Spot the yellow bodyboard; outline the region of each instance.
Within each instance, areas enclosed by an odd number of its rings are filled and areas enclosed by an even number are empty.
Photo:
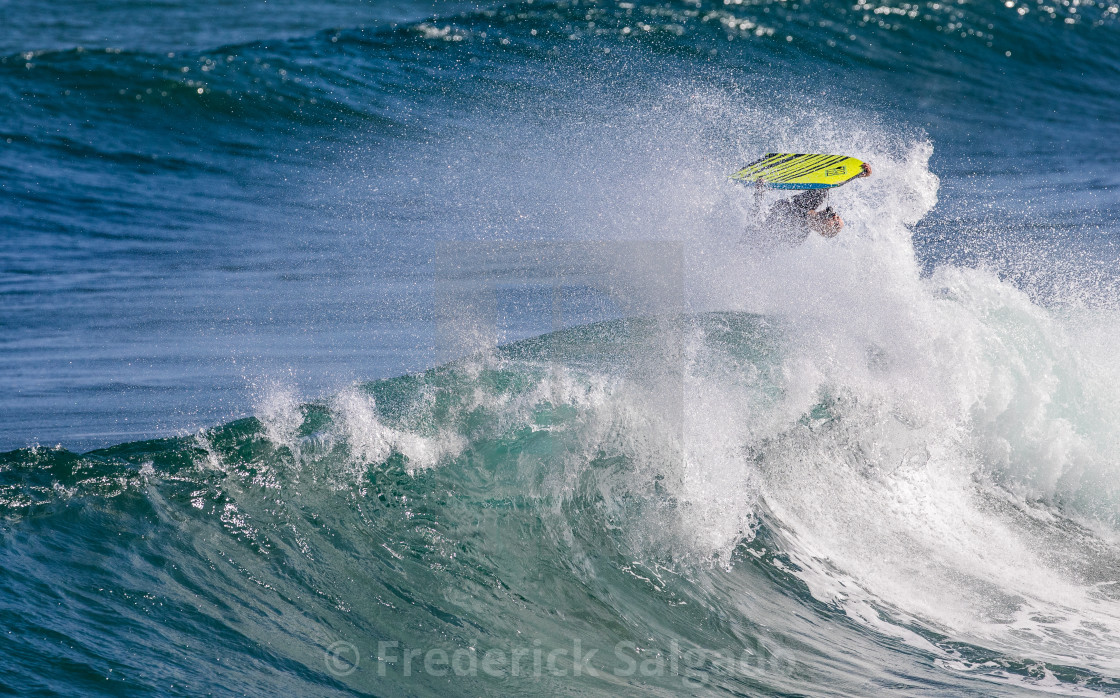
[[[760,181],[767,186],[776,189],[815,189],[837,187],[861,175],[863,161],[843,155],[813,154],[770,153],[751,163],[730,177],[735,180],[747,183],[756,183]]]

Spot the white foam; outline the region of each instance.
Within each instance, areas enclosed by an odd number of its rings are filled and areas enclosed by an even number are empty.
[[[1025,292],[987,270],[944,267],[923,277],[909,229],[937,204],[938,179],[928,170],[932,147],[919,136],[899,136],[857,117],[838,129],[822,114],[785,115],[748,107],[714,91],[699,90],[694,100],[668,100],[654,123],[600,149],[623,161],[600,166],[588,146],[570,170],[599,189],[569,185],[584,198],[570,225],[621,239],[682,240],[686,250],[686,307],[691,310],[742,310],[771,317],[781,326],[780,359],[772,372],[746,380],[731,370],[700,373],[687,366],[683,426],[659,424],[636,388],[622,386],[602,409],[603,425],[588,442],[612,445],[664,476],[660,483],[679,504],[669,520],[676,536],[641,535],[711,554],[751,531],[761,495],[810,569],[819,561],[817,576],[843,573],[862,596],[846,602],[853,618],[871,625],[873,605],[901,624],[919,621],[948,635],[1018,655],[1112,672],[1120,670],[1120,613],[1098,591],[1099,575],[1062,565],[1061,548],[1078,536],[1062,534],[1062,523],[1077,517],[1112,529],[1120,516],[1117,488],[1120,376],[1109,348],[1120,324],[1107,302],[1069,313],[1040,306]],[[834,191],[829,198],[849,224],[835,241],[814,236],[795,248],[773,247],[743,233],[757,216],[751,193],[726,181],[728,171],[767,150],[847,153],[873,163],[875,175]],[[1043,502],[1057,520],[1041,522],[1037,507],[997,506],[995,493],[1010,493],[1021,502]],[[822,401],[832,419],[801,422]],[[731,143],[742,144],[737,158],[715,152]],[[760,383],[776,386],[779,398],[763,398]],[[561,175],[548,183],[562,193],[568,185]]]
[[[266,438],[274,444],[287,447],[298,461],[300,457],[301,449],[298,433],[304,419],[300,401],[294,389],[280,384],[270,384],[256,399],[253,412],[264,428]]]
[[[545,476],[545,486],[560,499],[578,487],[594,458],[625,454],[628,466],[591,479],[637,549],[726,561],[737,542],[751,535],[765,502],[815,596],[845,608],[855,620],[925,648],[909,626],[916,623],[1011,654],[1116,672],[1120,658],[1120,623],[1114,601],[1105,596],[1119,519],[1120,369],[1113,356],[1120,322],[1108,298],[1060,310],[1043,306],[990,270],[944,267],[925,277],[912,245],[911,228],[938,204],[938,178],[928,170],[933,148],[920,134],[882,125],[861,111],[776,95],[783,108],[770,110],[729,91],[678,85],[623,114],[609,114],[586,125],[531,133],[520,150],[514,133],[503,134],[509,152],[447,154],[474,163],[477,178],[448,174],[443,187],[471,234],[490,239],[497,234],[600,241],[680,241],[686,261],[682,284],[618,284],[667,294],[685,288],[685,298],[649,299],[648,307],[743,311],[765,315],[779,326],[774,366],[749,367],[712,357],[715,349],[678,347],[679,401],[660,383],[673,369],[641,375],[549,369],[534,391],[514,397],[476,389],[469,402],[495,412],[499,428],[531,424],[535,404],[577,405],[577,418],[554,428],[578,433],[581,447]],[[874,175],[832,191],[829,201],[848,223],[834,241],[812,236],[800,247],[777,247],[749,229],[760,217],[752,193],[728,180],[728,174],[766,151],[846,153],[873,163]],[[382,442],[400,442],[359,405],[348,437],[378,453]],[[640,265],[620,266],[618,276],[641,277]],[[1104,532],[1095,537],[1070,522],[1087,521]]]

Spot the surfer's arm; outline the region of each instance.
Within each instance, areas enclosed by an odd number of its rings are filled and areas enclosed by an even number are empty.
[[[870,165],[864,161],[861,166],[862,173],[856,176],[859,177],[867,177],[871,176],[872,172]]]
[[[825,189],[816,189],[806,191],[790,199],[791,204],[804,213],[815,209],[825,201],[827,194]]]

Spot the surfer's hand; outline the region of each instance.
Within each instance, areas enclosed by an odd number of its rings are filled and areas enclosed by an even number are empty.
[[[766,186],[764,178],[759,178],[754,183],[754,197],[756,202],[761,203],[764,197]]]
[[[862,163],[861,168],[862,172],[858,177],[867,177],[871,176],[872,172],[870,165],[867,163]]]

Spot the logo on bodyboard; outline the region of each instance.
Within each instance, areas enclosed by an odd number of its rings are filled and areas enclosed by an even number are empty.
[[[841,165],[841,166],[834,168],[826,170],[826,176],[833,176],[846,174],[846,166]]]

